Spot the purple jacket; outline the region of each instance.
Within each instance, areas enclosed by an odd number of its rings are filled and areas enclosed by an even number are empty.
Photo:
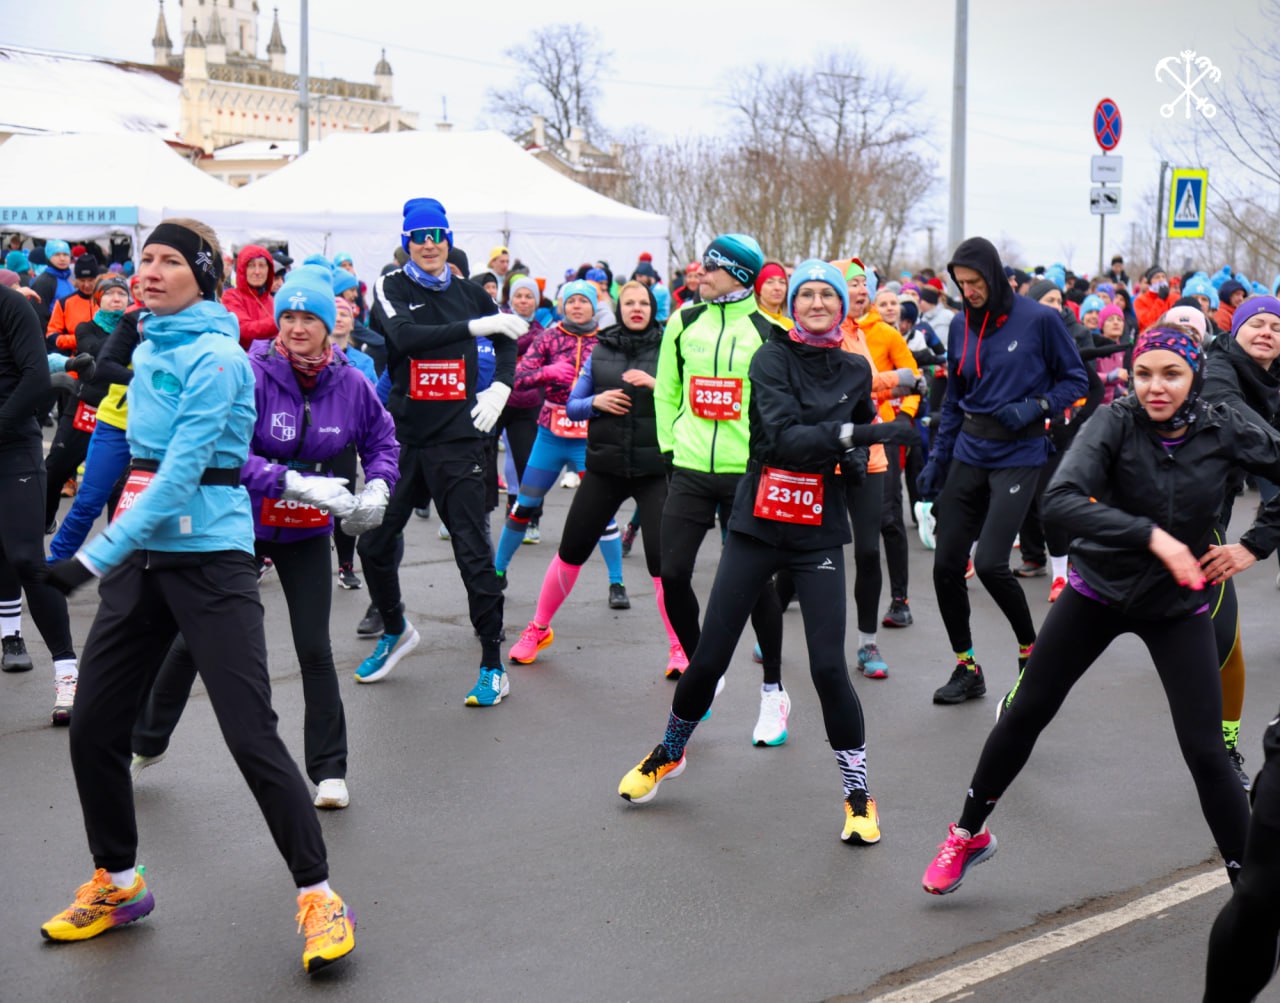
[[[305,473],[317,472],[317,466],[327,465],[349,445],[355,444],[367,480],[382,479],[394,490],[399,474],[399,448],[391,417],[381,405],[372,386],[356,367],[335,351],[333,362],[321,373],[315,387],[305,399],[290,364],[272,349],[248,356],[255,376],[255,402],[258,414],[248,459],[241,470],[241,482],[249,491],[257,540],[292,542],[332,532],[332,519],[325,518],[322,525],[295,528],[288,525],[304,515],[286,503],[264,509],[264,500],[281,498],[286,470],[293,468]],[[264,517],[275,525],[264,524]]]

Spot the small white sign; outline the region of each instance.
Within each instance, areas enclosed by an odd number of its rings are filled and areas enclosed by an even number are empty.
[[[1108,188],[1098,187],[1090,189],[1090,210],[1092,214],[1097,215],[1118,214],[1121,209],[1121,194],[1119,188]]]
[[[1095,182],[1118,183],[1122,180],[1123,168],[1123,157],[1111,155],[1097,155],[1091,157],[1090,181]]]

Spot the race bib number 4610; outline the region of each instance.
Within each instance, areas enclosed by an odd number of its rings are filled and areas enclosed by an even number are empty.
[[[770,520],[802,525],[818,525],[822,523],[824,480],[821,473],[800,473],[764,467],[761,473],[755,500],[754,514],[758,517]]]
[[[742,378],[728,378],[693,376],[690,379],[689,395],[690,407],[695,416],[711,420],[740,420],[742,413]]]
[[[467,399],[466,378],[466,366],[464,358],[447,360],[411,360],[409,394],[410,399],[426,401],[455,401]]]

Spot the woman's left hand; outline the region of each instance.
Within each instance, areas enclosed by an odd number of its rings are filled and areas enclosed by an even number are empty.
[[[633,368],[626,371],[622,374],[622,379],[629,384],[634,386],[652,389],[657,385],[654,377],[648,373],[642,370]]]
[[[1241,544],[1229,544],[1221,546],[1211,545],[1200,562],[1207,578],[1214,584],[1220,584],[1256,563],[1257,559],[1254,554]]]

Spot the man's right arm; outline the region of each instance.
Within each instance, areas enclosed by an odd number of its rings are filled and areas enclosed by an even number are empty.
[[[415,323],[411,311],[412,305],[406,287],[408,280],[398,275],[381,276],[376,283],[373,312],[377,325],[392,346],[402,354],[410,356],[468,340],[472,337],[467,320],[453,321],[435,325]],[[490,309],[477,308],[475,316],[497,313],[496,305],[489,303]]]

